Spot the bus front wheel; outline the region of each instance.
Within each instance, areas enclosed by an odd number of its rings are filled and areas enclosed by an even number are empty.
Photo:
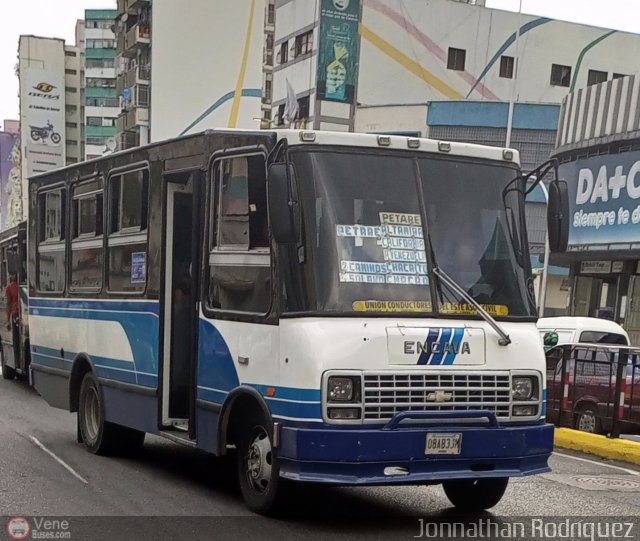
[[[253,422],[246,422],[239,436],[237,457],[238,475],[239,483],[243,498],[248,508],[256,513],[268,515],[276,513],[282,500],[282,485],[279,475],[279,467],[275,451],[271,442],[271,432],[263,416],[261,416]]]
[[[90,452],[100,455],[109,455],[130,453],[138,451],[143,445],[145,433],[108,422],[104,419],[104,406],[98,382],[92,372],[86,372],[81,385],[79,398],[78,417],[79,438],[85,445]]]
[[[463,511],[472,512],[479,512],[494,507],[502,498],[506,490],[508,483],[508,478],[490,478],[486,479],[464,479],[447,481],[443,482],[443,488],[446,495],[452,504],[457,508]]]

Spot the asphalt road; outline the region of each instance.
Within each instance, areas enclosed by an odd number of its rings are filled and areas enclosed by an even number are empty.
[[[346,488],[301,487],[293,492],[286,518],[277,520],[254,516],[243,506],[235,480],[233,464],[155,437],[148,437],[143,453],[139,457],[114,459],[91,455],[75,440],[75,415],[51,408],[31,389],[23,383],[0,380],[0,516],[70,516],[71,539],[257,539],[376,539],[410,539],[420,533],[420,521],[474,521],[479,517],[461,517],[453,512],[440,487]],[[563,454],[552,457],[553,473],[512,481],[501,503],[482,517],[498,521],[515,520],[522,516],[581,516],[581,521],[596,516],[639,516],[635,534],[640,538],[640,471],[629,465],[606,462],[585,456]],[[7,535],[1,523],[0,539]]]

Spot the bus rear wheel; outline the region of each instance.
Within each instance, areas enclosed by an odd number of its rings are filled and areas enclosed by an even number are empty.
[[[266,515],[272,515],[277,513],[280,507],[283,489],[279,474],[279,467],[275,451],[273,447],[269,428],[264,416],[260,416],[256,421],[246,423],[239,436],[237,458],[238,478],[242,495],[246,505],[253,512]]]
[[[470,512],[480,512],[493,507],[501,500],[506,490],[508,483],[508,478],[490,478],[486,479],[464,479],[447,481],[443,482],[443,488],[446,495],[452,504],[457,508],[463,511]]]
[[[16,377],[16,372],[14,368],[8,366],[5,361],[4,355],[3,346],[0,346],[0,362],[1,366],[2,376],[5,380],[12,380]]]
[[[128,454],[138,451],[144,443],[145,433],[108,422],[104,419],[104,406],[98,382],[92,372],[86,372],[81,385],[79,398],[78,417],[79,438],[89,451],[95,454],[102,455]]]

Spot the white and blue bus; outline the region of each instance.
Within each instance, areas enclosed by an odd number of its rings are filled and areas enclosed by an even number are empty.
[[[524,214],[525,190],[532,177],[520,174],[517,151],[397,136],[275,130],[271,131],[211,131],[114,154],[30,178],[28,263],[31,373],[36,390],[53,406],[77,412],[79,440],[93,453],[110,454],[139,448],[148,432],[219,455],[236,454],[239,485],[250,510],[272,513],[285,496],[287,482],[341,485],[442,485],[452,503],[462,509],[487,509],[500,501],[510,477],[547,472],[554,428],[545,422],[545,359],[538,332]],[[566,186],[556,178],[551,182],[550,235],[553,250],[566,243]],[[557,170],[552,162],[538,176]]]

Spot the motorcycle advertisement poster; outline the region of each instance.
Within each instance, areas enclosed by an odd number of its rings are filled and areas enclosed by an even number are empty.
[[[23,137],[26,141],[27,160],[29,176],[60,167],[65,166],[65,84],[62,76],[53,71],[34,68],[29,68],[26,77],[27,91],[25,95],[25,104],[23,130]]]

